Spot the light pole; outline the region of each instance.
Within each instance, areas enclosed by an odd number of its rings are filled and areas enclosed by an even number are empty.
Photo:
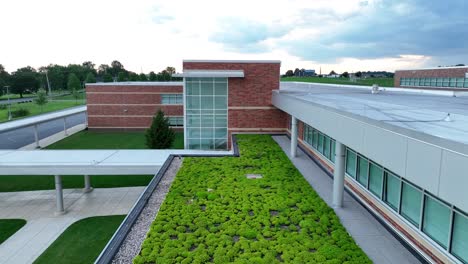
[[[10,94],[9,93],[9,86],[5,86],[7,94],[8,102],[8,120],[11,120],[12,119],[11,110]]]

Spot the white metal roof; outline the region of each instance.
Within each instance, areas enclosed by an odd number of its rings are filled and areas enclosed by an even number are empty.
[[[231,151],[178,150],[34,150],[30,151],[14,150],[2,150],[0,153],[0,175],[88,175],[124,175],[155,174],[170,155],[203,155],[208,156],[214,155],[218,156],[232,155]]]
[[[173,76],[178,77],[212,77],[231,78],[231,77],[238,78],[243,78],[244,76],[244,71],[242,70],[186,70],[182,73],[178,74],[174,74]]]
[[[371,94],[371,87],[356,87],[344,85],[326,85],[315,83],[281,82],[279,94],[285,96],[323,107],[360,120],[364,122],[397,132],[404,135],[426,142],[462,153],[468,154],[468,97],[456,97],[431,93],[421,93],[421,91],[388,88],[377,94]],[[450,121],[444,120],[450,112]]]
[[[141,85],[150,86],[182,86],[184,82],[158,82],[154,81],[156,82],[111,82],[91,83],[87,83],[86,86],[143,86]]]

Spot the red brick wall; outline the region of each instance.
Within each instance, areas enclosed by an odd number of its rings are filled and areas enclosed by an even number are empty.
[[[286,129],[287,125],[286,119],[287,115],[283,112],[275,108],[271,103],[272,91],[279,89],[280,67],[280,63],[234,63],[212,62],[184,62],[183,65],[184,70],[244,70],[244,78],[229,78],[228,83],[228,120],[229,134],[242,132],[261,133],[271,132],[272,133],[284,133]]]
[[[182,85],[173,86],[154,84],[156,85],[119,85],[95,84],[93,85],[87,85],[86,90],[88,113],[88,125],[90,129],[113,129],[117,130],[128,129],[144,129],[150,126],[153,115],[160,109],[168,116],[183,116],[183,105],[161,105],[161,94],[180,94],[184,91]]]
[[[468,73],[468,68],[467,67],[463,68],[442,68],[438,69],[416,70],[404,70],[396,71],[394,77],[394,87],[400,87],[400,78],[430,78],[434,77],[435,78],[439,77],[444,78],[450,77],[455,78],[465,78],[465,74]],[[420,89],[440,89],[442,88],[420,87],[413,87]],[[454,88],[446,87],[442,89],[450,90]],[[466,90],[459,88],[455,90]],[[405,86],[404,89],[409,87]]]

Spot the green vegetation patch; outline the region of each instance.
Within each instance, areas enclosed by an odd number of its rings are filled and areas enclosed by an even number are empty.
[[[186,158],[144,242],[140,254],[134,259],[134,263],[204,263],[208,262],[221,263],[351,263],[372,263],[357,245],[341,224],[335,213],[316,193],[269,135],[237,135],[241,157],[207,158]],[[246,174],[261,174],[264,178],[254,179],[247,179]]]
[[[349,78],[343,78],[309,77],[283,77],[280,81],[285,81],[306,82],[319,83],[340,84],[355,85],[372,86],[373,84],[377,84],[381,87],[394,87],[394,78],[373,78],[359,79],[355,82],[351,82]]]
[[[20,229],[26,224],[26,220],[22,219],[0,219],[0,244],[1,244]]]
[[[37,115],[49,112],[60,110],[67,108],[74,107],[84,104],[84,101],[80,101],[76,102],[71,100],[67,101],[51,101],[41,107],[34,102],[22,103],[13,103],[11,106],[11,111],[22,109],[29,111],[28,115],[16,118],[13,118],[13,120],[18,119],[24,117]],[[0,109],[0,122],[8,121],[8,107]]]
[[[147,149],[145,134],[144,132],[107,132],[85,131],[81,131],[47,147],[47,149]],[[176,133],[176,137],[172,146],[173,149],[184,149],[183,133]]]
[[[41,263],[93,263],[117,229],[125,217],[125,216],[117,215],[119,216],[108,216],[92,217],[80,220],[74,223],[69,227],[48,247],[44,253],[39,256],[34,263],[38,264]]]
[[[28,191],[39,190],[48,190],[55,189],[54,180],[54,176],[19,175],[13,176],[0,176],[0,192]],[[113,188],[122,187],[145,186],[149,184],[154,175],[91,175],[91,183],[93,188]],[[63,188],[84,188],[84,178],[80,175],[75,176],[73,175],[63,175],[62,180]]]

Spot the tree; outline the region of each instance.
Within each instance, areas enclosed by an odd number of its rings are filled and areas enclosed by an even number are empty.
[[[41,112],[42,114],[43,110],[43,106],[48,102],[47,98],[47,94],[46,90],[41,88],[41,89],[38,90],[37,95],[37,96],[34,101],[35,101],[36,104],[40,106]]]
[[[345,78],[349,78],[349,74],[346,70],[345,72],[343,72],[341,76]]]
[[[359,78],[362,77],[362,72],[359,71],[355,73],[355,76]]]
[[[148,79],[146,75],[147,74],[141,73],[139,76],[140,81],[148,81]]]
[[[153,118],[151,126],[146,131],[146,145],[151,149],[166,149],[171,147],[173,142],[175,138],[175,133],[170,127],[169,120],[164,115],[163,111],[159,110]]]
[[[290,77],[294,76],[294,72],[292,70],[288,70],[285,75],[285,76]]]
[[[336,75],[336,73],[333,69],[329,74],[330,75]]]
[[[129,81],[134,81],[132,82],[138,81],[140,80],[139,75],[133,72],[130,72],[129,75]]]
[[[113,78],[111,74],[107,73],[106,72],[103,76],[103,82],[113,82]]]
[[[167,66],[169,67],[166,67],[165,71],[171,75],[176,73],[176,69],[173,67]]]
[[[101,64],[98,68],[98,73],[100,76],[104,76],[107,73],[109,73],[110,66],[106,64]]]
[[[39,86],[39,83],[36,77],[34,72],[30,72],[18,71],[13,74],[12,78],[11,87],[11,93],[18,94],[20,95],[20,98],[23,98],[23,94],[27,92],[36,92]]]
[[[93,73],[89,72],[86,77],[85,82],[86,83],[96,83],[96,79]]]
[[[111,66],[110,67],[109,72],[113,77],[117,77],[120,72],[122,72],[126,73],[126,71],[123,65],[123,64],[116,60],[115,60],[111,62]]]
[[[297,76],[298,76],[298,75],[300,71],[297,67],[294,71],[294,75]]]
[[[78,92],[81,87],[81,85],[80,81],[76,75],[72,73],[69,75],[68,82],[68,86],[67,84],[68,89],[71,93],[75,99],[76,104],[79,97],[79,93]]]
[[[154,71],[151,71],[149,74],[149,81],[157,81],[157,76]]]
[[[118,82],[122,82],[127,80],[124,72],[119,72],[118,75],[117,80]]]

